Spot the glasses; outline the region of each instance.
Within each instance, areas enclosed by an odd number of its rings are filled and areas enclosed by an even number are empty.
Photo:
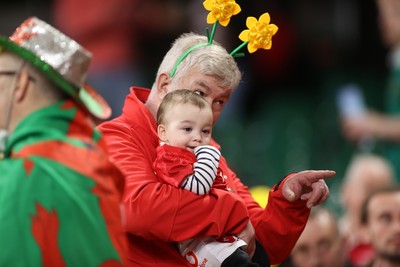
[[[0,75],[12,76],[17,74],[17,71],[0,71]],[[31,75],[30,77],[29,75],[29,80],[30,80],[34,82],[37,80],[33,77]]]

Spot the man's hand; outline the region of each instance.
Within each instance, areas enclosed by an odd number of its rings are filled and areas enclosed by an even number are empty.
[[[282,194],[288,201],[293,202],[299,199],[303,200],[307,200],[307,207],[310,208],[317,205],[321,204],[328,198],[329,194],[329,189],[324,180],[324,179],[332,177],[337,173],[334,171],[326,170],[320,171],[303,171],[291,176],[284,181],[282,189]]]
[[[249,219],[247,226],[236,236],[241,239],[247,243],[247,246],[245,250],[250,256],[252,258],[255,252],[256,247],[255,236],[255,231],[250,221]]]

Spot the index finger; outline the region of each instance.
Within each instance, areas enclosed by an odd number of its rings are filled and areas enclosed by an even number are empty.
[[[321,179],[325,179],[330,178],[336,175],[336,172],[332,170],[310,170],[306,171],[303,171],[299,173],[302,177],[302,178],[306,180],[309,185],[318,181]]]

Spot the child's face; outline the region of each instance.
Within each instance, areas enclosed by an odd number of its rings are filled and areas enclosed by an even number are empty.
[[[210,108],[205,108],[201,109],[191,104],[187,103],[188,104],[180,104],[176,105],[165,114],[165,123],[158,126],[158,133],[160,140],[172,146],[180,147],[192,151],[199,145],[208,145],[210,141],[212,129],[213,115]]]

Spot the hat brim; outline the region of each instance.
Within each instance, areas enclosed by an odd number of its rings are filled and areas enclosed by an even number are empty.
[[[86,83],[82,88],[78,88],[67,81],[55,70],[48,64],[40,59],[40,58],[30,51],[18,45],[9,39],[8,37],[0,36],[0,47],[2,47],[6,50],[15,54],[16,54],[40,70],[53,82],[74,99],[81,104],[88,110],[90,114],[99,119],[108,119],[111,115],[111,109],[107,103],[100,94],[99,94],[91,87]]]

